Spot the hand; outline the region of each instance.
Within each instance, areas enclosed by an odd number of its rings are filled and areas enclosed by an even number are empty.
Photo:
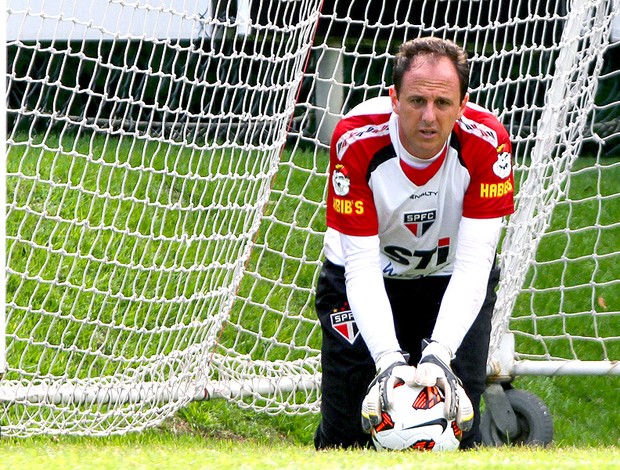
[[[398,352],[394,352],[383,355],[377,362],[377,374],[371,383],[368,388],[367,394],[362,403],[362,425],[364,432],[370,433],[372,428],[379,424],[382,420],[382,412],[386,410],[393,400],[393,390],[395,385],[401,383],[412,385],[415,373],[415,368],[408,365],[402,353]]]
[[[414,381],[419,386],[431,386],[436,385],[444,394],[446,417],[450,420],[454,419],[461,430],[466,431],[470,430],[473,424],[474,413],[472,403],[463,388],[460,379],[455,375],[450,366],[451,352],[446,348],[436,342],[427,343],[425,339],[426,345],[423,350],[422,356],[416,369]]]

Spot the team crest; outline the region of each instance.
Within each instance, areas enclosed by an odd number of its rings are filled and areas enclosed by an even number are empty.
[[[335,312],[330,315],[331,319],[332,328],[351,344],[353,344],[360,333],[356,324],[351,309],[346,311]]]
[[[404,213],[404,223],[414,236],[420,237],[426,233],[436,220],[436,210],[429,210],[427,211],[408,213]]]
[[[336,164],[332,176],[332,183],[334,190],[335,194],[339,196],[345,196],[349,193],[350,187],[350,180],[348,170],[341,164]]]

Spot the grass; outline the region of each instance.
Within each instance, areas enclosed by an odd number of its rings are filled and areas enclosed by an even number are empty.
[[[8,224],[11,275],[7,287],[9,300],[16,305],[6,325],[12,339],[10,360],[17,358],[26,376],[36,365],[41,373],[65,376],[113,373],[119,365],[106,359],[115,355],[137,358],[199,340],[191,326],[192,314],[182,303],[193,292],[203,288],[214,290],[230,282],[221,264],[238,258],[238,245],[223,245],[221,237],[205,238],[202,234],[219,233],[230,239],[248,231],[237,209],[255,201],[260,190],[253,183],[270,172],[250,155],[213,154],[207,159],[158,144],[125,144],[96,140],[77,143],[88,147],[64,154],[34,147],[27,156],[16,150],[8,158],[10,200],[14,200]],[[555,443],[551,449],[486,449],[465,454],[382,454],[364,451],[314,452],[311,441],[319,416],[257,413],[220,400],[190,403],[158,428],[136,434],[99,438],[52,436],[2,440],[2,465],[29,468],[116,468],[120,466],[136,468],[351,468],[407,468],[418,464],[475,468],[539,468],[620,466],[620,435],[617,412],[620,378],[616,377],[518,377],[513,385],[536,393],[547,404],[555,421]],[[311,321],[286,326],[261,315],[267,310],[298,312],[308,308],[308,292],[294,286],[311,286],[325,222],[317,207],[323,196],[323,185],[312,185],[314,156],[302,153],[296,163],[277,175],[265,213],[274,223],[263,225],[253,239],[261,249],[247,263],[248,274],[239,285],[239,298],[252,300],[234,306],[230,323],[240,320],[250,333],[227,329],[220,339],[243,353],[291,359],[303,357],[304,351],[291,353],[283,344],[290,342],[318,349],[318,331]],[[597,203],[586,195],[595,190],[611,194],[610,181],[585,170],[574,180],[570,205],[561,206],[553,218],[551,232],[541,243],[540,261],[579,257],[595,249],[600,254],[595,281],[620,280],[617,264],[604,259],[620,242],[615,222],[620,218],[620,208],[612,201],[597,221],[591,217]],[[516,314],[528,336],[517,337],[518,347],[538,352],[541,343],[534,333],[561,332],[551,349],[558,357],[574,354],[593,359],[620,357],[618,342],[604,338],[592,342],[574,338],[566,346],[567,336],[602,334],[610,337],[620,328],[617,315],[606,316],[602,305],[595,325],[589,317],[557,317],[559,304],[567,313],[588,310],[591,300],[578,290],[561,294],[537,292],[534,299],[524,296],[517,304]],[[577,270],[553,263],[541,266],[535,280],[537,289],[565,278],[587,286],[590,259],[577,262]],[[607,227],[601,239],[582,238],[580,228],[594,223]],[[613,284],[604,294],[608,307],[617,310],[618,286]],[[174,322],[187,325],[189,333],[180,339],[167,329]],[[218,311],[220,298],[195,306],[211,315]],[[48,342],[75,346],[51,358]],[[42,340],[28,344],[14,339],[34,335]],[[254,330],[273,340],[257,345]],[[537,318],[528,325],[530,303],[536,306]],[[195,237],[196,244],[178,242],[183,233]],[[102,312],[94,326],[85,321],[93,312]],[[226,185],[223,175],[231,171],[239,176]],[[87,151],[100,157],[91,161],[78,157]],[[63,316],[47,316],[44,312],[71,312]],[[613,180],[618,181],[618,167],[611,167]],[[256,283],[264,269],[274,271]],[[173,178],[164,178],[165,169],[173,169]],[[180,211],[166,210],[178,202]],[[47,142],[47,146],[61,146],[62,142]],[[81,230],[101,226],[110,230]],[[75,219],[89,222],[76,227]]]
[[[223,433],[217,437],[213,436],[213,430],[201,432],[187,427],[182,421],[167,422],[167,427],[128,435],[94,439],[79,437],[36,437],[23,440],[10,439],[2,442],[2,460],[4,468],[53,469],[116,469],[121,468],[150,469],[157,468],[174,469],[194,468],[241,469],[246,468],[273,469],[340,469],[349,468],[364,469],[379,468],[402,469],[418,467],[431,468],[519,469],[528,468],[602,468],[609,469],[620,468],[620,447],[608,445],[561,446],[549,449],[522,447],[485,448],[470,452],[440,453],[383,453],[367,450],[336,450],[316,452],[311,446],[292,442],[283,435],[273,434],[271,428],[265,428],[261,437],[245,437]]]
[[[620,244],[620,199],[613,184],[620,176],[620,166],[617,159],[608,158],[600,161],[582,157],[575,163],[565,198],[556,206],[546,233],[540,236],[535,265],[531,267],[512,314],[512,328],[518,332],[518,350],[526,353],[528,357],[591,360],[613,360],[620,357],[620,343],[615,332],[620,331],[620,317],[617,313],[620,302],[620,266],[617,261],[617,251]]]
[[[70,443],[51,442],[46,440],[27,446],[22,443],[5,443],[2,455],[3,464],[6,468],[85,469],[113,469],[122,468],[145,469],[161,468],[170,469],[242,469],[246,468],[277,469],[341,469],[350,468],[361,469],[384,468],[396,469],[425,468],[508,469],[571,468],[599,468],[612,469],[620,467],[620,450],[612,447],[589,448],[568,448],[550,452],[542,449],[520,448],[485,449],[467,453],[379,453],[372,451],[339,451],[316,452],[309,448],[279,444],[268,446],[249,442],[220,441],[207,443],[196,437],[178,437],[172,442],[160,442],[146,433],[138,438],[110,439],[94,443],[87,440],[76,440]]]
[[[5,468],[77,469],[86,468],[116,469],[121,468],[151,469],[202,468],[233,469],[245,468],[276,469],[412,468],[418,466],[448,468],[496,469],[551,468],[620,468],[620,446],[617,430],[602,442],[594,443],[591,438],[603,435],[602,430],[587,433],[569,443],[571,437],[561,439],[549,448],[516,447],[486,448],[464,453],[382,453],[366,450],[336,450],[316,452],[309,441],[313,432],[317,417],[307,416],[279,416],[271,417],[240,409],[220,401],[193,403],[158,428],[126,435],[95,438],[68,436],[41,436],[24,439],[4,439],[0,453]],[[609,420],[610,425],[617,426],[615,408],[610,415],[600,414],[601,407],[594,404],[573,416],[574,435],[582,424],[574,422],[597,409],[592,422]],[[602,385],[595,379],[590,385]],[[558,395],[557,401],[567,401]]]
[[[527,390],[535,394],[542,399],[550,411],[554,421],[554,446],[558,448],[590,446],[615,446],[620,448],[620,431],[618,427],[618,413],[617,408],[614,404],[620,395],[620,376],[598,376],[530,377],[517,377],[513,384],[517,388]]]

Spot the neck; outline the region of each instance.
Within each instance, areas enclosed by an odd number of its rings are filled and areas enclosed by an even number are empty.
[[[430,158],[424,159],[415,156],[411,154],[405,149],[400,140],[398,144],[399,148],[398,155],[408,166],[419,169],[423,169],[427,167],[440,157],[446,147],[447,141],[437,154]]]

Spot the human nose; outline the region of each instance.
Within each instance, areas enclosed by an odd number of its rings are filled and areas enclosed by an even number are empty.
[[[422,114],[422,120],[426,122],[433,122],[435,121],[436,113],[433,105],[429,103],[424,108]]]

